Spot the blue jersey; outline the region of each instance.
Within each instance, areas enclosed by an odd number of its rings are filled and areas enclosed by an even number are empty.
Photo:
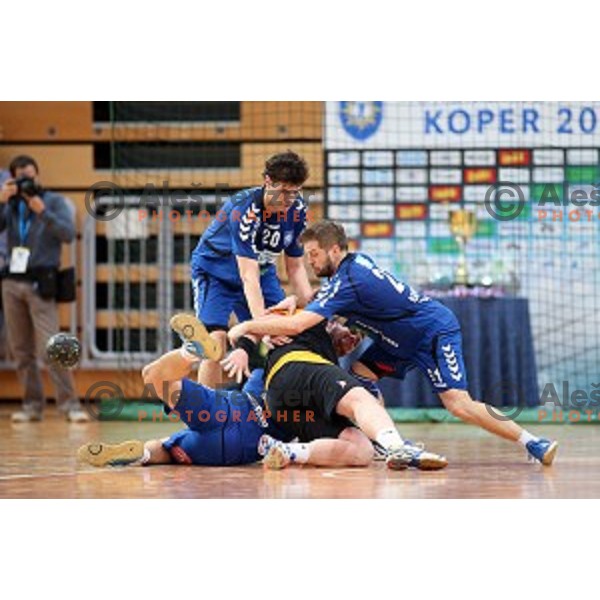
[[[215,219],[204,233],[192,255],[192,276],[196,277],[204,272],[236,287],[242,286],[237,263],[236,256],[257,260],[262,270],[269,268],[275,270],[275,263],[281,251],[292,257],[302,257],[303,251],[298,239],[306,224],[306,205],[300,196],[285,215],[274,213],[266,219],[264,215],[264,188],[257,187],[240,192],[227,201],[223,207],[219,210]]]
[[[368,334],[381,347],[391,354],[400,358],[411,357],[424,340],[430,339],[442,333],[459,330],[459,325],[453,313],[440,303],[423,295],[378,267],[368,255],[350,253],[341,262],[337,271],[329,281],[322,286],[314,300],[305,308],[328,319],[336,315],[347,318],[347,324],[357,326]]]

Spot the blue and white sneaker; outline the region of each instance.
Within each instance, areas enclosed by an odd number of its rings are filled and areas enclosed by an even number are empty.
[[[81,462],[85,462],[95,467],[116,466],[124,466],[141,460],[144,454],[144,444],[142,441],[134,440],[115,444],[104,444],[100,443],[94,444],[90,443],[80,447],[77,453],[78,458]]]
[[[263,434],[259,440],[257,450],[260,456],[263,456],[263,465],[268,469],[275,470],[279,470],[283,469],[289,465],[293,458],[291,453],[287,444],[273,438],[267,434]]]
[[[425,450],[423,444],[415,444],[406,440],[401,447],[389,451],[386,460],[387,467],[392,470],[404,470],[410,467],[416,468],[420,470],[439,470],[445,468],[448,464],[447,459],[440,455]]]
[[[171,318],[170,323],[172,329],[178,334],[184,345],[185,350],[189,353],[200,358],[205,357],[212,360],[219,361],[222,357],[222,350],[219,344],[212,338],[204,325],[193,315],[182,313],[178,313]]]
[[[531,457],[546,466],[550,466],[554,460],[558,447],[558,442],[541,438],[536,441],[531,441],[526,444],[526,448],[530,456]]]

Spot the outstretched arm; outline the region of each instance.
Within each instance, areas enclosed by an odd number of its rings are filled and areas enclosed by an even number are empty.
[[[229,331],[228,336],[232,344],[235,344],[238,339],[243,336],[248,334],[277,336],[282,335],[293,336],[297,335],[322,321],[325,317],[309,311],[304,311],[291,316],[273,316],[244,322],[234,327]]]

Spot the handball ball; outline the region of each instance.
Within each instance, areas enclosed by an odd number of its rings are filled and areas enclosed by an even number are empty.
[[[81,354],[81,346],[77,338],[71,334],[59,333],[52,336],[48,341],[46,345],[46,351],[48,362],[52,365],[64,369],[68,369],[72,368],[78,364]]]

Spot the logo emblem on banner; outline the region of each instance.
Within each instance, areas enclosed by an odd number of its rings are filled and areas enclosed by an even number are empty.
[[[347,133],[357,140],[364,141],[373,135],[378,129],[381,124],[383,115],[383,102],[379,101],[342,101],[340,104],[340,116],[342,124]]]

